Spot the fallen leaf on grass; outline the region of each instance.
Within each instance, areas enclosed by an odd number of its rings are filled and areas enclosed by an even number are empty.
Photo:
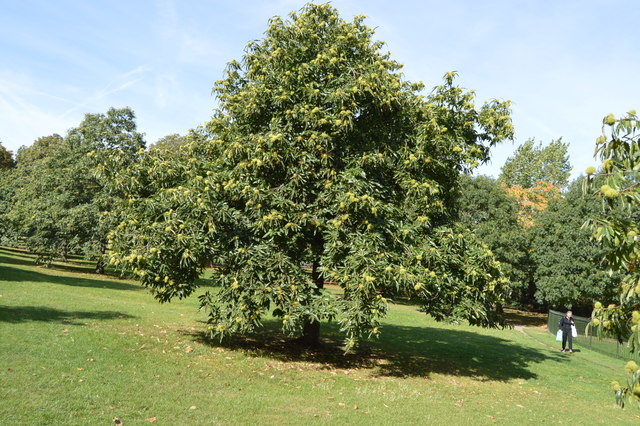
[[[185,352],[189,353],[193,351],[194,349],[190,346],[188,346],[185,350]]]
[[[88,358],[87,361],[92,362],[96,361],[95,360],[94,358]]]
[[[338,405],[342,407],[346,406],[344,405],[346,404],[342,402],[341,401]]]
[[[197,407],[194,405],[189,408],[191,410],[195,410]]]
[[[157,419],[157,417],[151,417],[146,419],[145,420],[145,421],[150,422],[155,422]]]
[[[63,333],[68,333],[69,332],[68,329],[61,329],[60,331]]]
[[[77,369],[78,371],[82,371],[85,369],[81,367],[78,367]]]

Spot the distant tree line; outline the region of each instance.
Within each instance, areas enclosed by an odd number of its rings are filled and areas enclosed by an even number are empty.
[[[500,262],[510,282],[508,305],[541,311],[549,307],[561,309],[569,308],[588,315],[595,300],[612,301],[615,297],[620,275],[609,272],[603,261],[604,249],[590,239],[592,233],[581,225],[599,212],[601,202],[592,195],[582,195],[583,176],[569,183],[570,166],[567,155],[567,145],[558,140],[544,147],[531,140],[523,144],[505,164],[498,179],[482,176],[463,176],[459,201],[459,221],[486,243]],[[145,147],[144,136],[136,131],[135,116],[129,108],[109,110],[106,114],[88,114],[79,126],[70,130],[65,137],[56,134],[39,138],[31,146],[20,148],[15,157],[0,144],[0,236],[4,244],[14,244],[19,240],[45,262],[55,257],[66,259],[68,254],[79,254],[95,260],[98,273],[104,270],[107,232],[117,224],[117,215],[111,214],[115,198],[122,197],[99,171],[101,162],[118,165],[110,168],[111,179],[121,183],[132,163],[138,160]],[[161,139],[147,149],[156,157],[177,157],[189,138],[174,133]]]
[[[509,280],[510,289],[506,302],[511,306],[542,311],[548,308],[572,309],[581,314],[589,314],[595,300],[614,301],[621,275],[609,271],[603,261],[604,249],[591,239],[591,231],[582,225],[600,212],[601,202],[593,195],[583,195],[584,176],[569,183],[570,166],[567,154],[567,145],[558,140],[543,146],[530,140],[518,148],[513,156],[507,160],[498,179],[485,176],[462,175],[457,215],[460,225],[469,229],[491,249]],[[30,146],[20,148],[15,157],[0,144],[0,236],[3,244],[15,244],[19,241],[46,263],[55,257],[65,260],[70,253],[96,260],[96,272],[103,272],[106,263],[107,233],[119,224],[119,217],[113,206],[126,195],[121,189],[126,179],[133,179],[131,167],[145,157],[163,161],[174,161],[180,157],[180,148],[187,144],[189,137],[173,134],[162,138],[145,150],[143,135],[137,132],[133,110],[111,109],[105,114],[88,114],[78,127],[71,129],[65,137],[56,134],[39,138]]]
[[[55,258],[66,260],[69,254],[82,255],[96,261],[96,272],[103,272],[107,232],[113,228],[117,215],[113,211],[114,202],[122,196],[99,173],[101,161],[105,161],[117,154],[120,160],[118,174],[123,174],[145,149],[145,142],[142,134],[137,132],[134,113],[130,108],[112,109],[105,114],[87,114],[78,127],[70,129],[64,137],[56,134],[39,138],[30,146],[22,146],[14,157],[0,145],[0,225],[0,238],[3,244],[21,243],[29,250],[39,255],[39,261],[46,263]],[[159,142],[164,150],[176,150],[180,140],[179,135],[173,135]]]
[[[583,185],[586,178],[582,175],[570,183],[569,178],[571,168],[567,153],[567,145],[560,140],[552,141],[545,147],[530,140],[519,147],[513,156],[507,160],[498,179],[483,176],[465,177],[462,188],[460,221],[474,231],[486,243],[501,262],[510,282],[509,304],[516,307],[543,311],[549,308],[564,310],[571,309],[582,315],[590,315],[594,301],[600,300],[608,303],[616,298],[620,275],[610,272],[604,261],[605,249],[592,239],[592,232],[583,226],[589,219],[596,216],[601,208],[601,201],[593,194],[583,194]]]

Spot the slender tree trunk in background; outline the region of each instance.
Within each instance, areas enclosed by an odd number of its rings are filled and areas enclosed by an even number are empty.
[[[531,307],[531,311],[539,312],[539,306],[535,298],[536,286],[535,282],[532,278],[528,286],[526,291],[526,295],[528,303]]]
[[[98,274],[104,274],[106,265],[104,260],[104,256],[106,251],[106,245],[101,243],[100,248],[100,253],[95,269],[95,273]]]
[[[104,274],[105,270],[105,263],[102,257],[98,260],[98,261],[95,268],[95,273],[98,274]]]

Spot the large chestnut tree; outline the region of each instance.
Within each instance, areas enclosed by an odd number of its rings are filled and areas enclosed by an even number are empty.
[[[404,81],[400,65],[391,58],[360,16],[345,22],[331,5],[309,5],[285,19],[273,17],[263,39],[249,43],[241,60],[229,62],[224,78],[213,88],[219,103],[212,120],[189,136],[190,140],[177,154],[151,153],[120,184],[129,199],[119,213],[125,217],[111,235],[112,263],[133,270],[161,302],[191,295],[204,268],[214,267],[212,282],[220,289],[200,295],[201,306],[208,312],[210,333],[218,337],[255,330],[267,314],[279,318],[285,332],[301,336],[302,343],[316,344],[322,320],[335,320],[344,332],[346,349],[350,349],[361,335],[376,335],[390,295],[402,293],[420,299],[426,312],[438,319],[467,320],[474,325],[495,326],[500,322],[493,309],[506,293],[500,267],[486,246],[478,243],[470,231],[457,228],[453,222],[460,175],[486,160],[491,146],[513,135],[507,102],[491,101],[476,109],[473,94],[454,85],[455,73],[446,73],[444,83],[425,95],[422,85]],[[330,281],[338,291],[329,291],[324,285]]]

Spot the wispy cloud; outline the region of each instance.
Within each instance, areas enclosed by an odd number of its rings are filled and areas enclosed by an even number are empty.
[[[167,73],[156,75],[154,86],[154,100],[156,105],[161,108],[164,108],[170,105],[170,98],[175,98],[178,86],[177,78],[175,74]]]
[[[0,138],[5,146],[14,151],[22,145],[29,145],[38,137],[54,133],[64,134],[73,125],[73,121],[57,115],[50,107],[50,102],[43,102],[43,100],[52,100],[56,103],[73,103],[70,100],[44,93],[30,86],[28,82],[8,79],[4,75],[0,80]]]
[[[105,86],[95,92],[90,94],[82,100],[76,102],[74,106],[63,112],[60,116],[61,118],[65,117],[74,112],[92,105],[99,101],[128,88],[143,80],[145,78],[141,75],[148,73],[151,69],[148,65],[142,65],[117,76]]]
[[[104,100],[109,98],[113,95],[127,90],[144,80],[144,75],[150,71],[150,66],[139,66],[117,76],[103,87],[87,95],[83,95],[84,91],[76,87],[49,87],[47,91],[39,89],[36,83],[25,76],[4,71],[0,76],[0,139],[6,145],[15,150],[21,145],[29,144],[38,137],[54,133],[64,134],[68,129],[78,124],[83,114],[89,109],[101,108]],[[74,96],[62,96],[58,93],[69,93]]]

